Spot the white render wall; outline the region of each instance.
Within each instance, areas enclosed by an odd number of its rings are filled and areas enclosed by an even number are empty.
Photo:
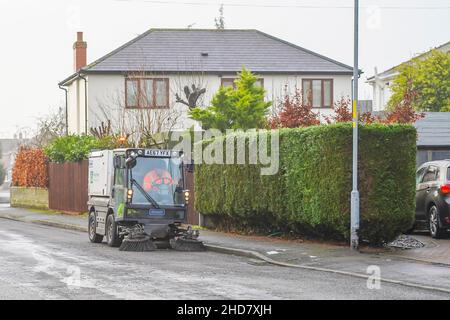
[[[274,105],[280,103],[284,98],[286,90],[291,94],[295,91],[296,88],[301,89],[303,79],[333,79],[333,101],[335,102],[341,99],[341,97],[352,99],[351,98],[352,87],[351,89],[352,77],[350,76],[307,75],[301,75],[297,76],[293,75],[272,75],[268,76],[264,76],[264,87],[267,93],[267,99],[273,102]],[[333,112],[331,108],[314,108],[313,111],[322,115],[321,120],[324,120],[322,116],[330,116]]]
[[[77,79],[68,86],[68,98],[68,129],[69,133],[76,133],[78,134],[85,133],[85,84],[83,79]],[[89,92],[89,86],[88,89]]]
[[[99,126],[101,122],[111,118],[115,127],[123,127],[124,103],[125,75],[101,74],[85,76],[88,80],[88,128]],[[301,89],[302,79],[333,79],[333,97],[335,102],[342,97],[351,98],[351,75],[330,76],[322,75],[263,75],[264,87],[267,92],[267,99],[276,104],[282,100],[285,94],[285,87],[291,94],[297,88]],[[221,77],[217,75],[205,75],[201,76],[185,75],[176,75],[164,76],[152,75],[152,77],[169,78],[169,100],[174,116],[178,117],[175,129],[183,129],[199,125],[187,116],[188,107],[175,102],[175,94],[178,93],[184,99],[183,86],[200,82],[207,91],[203,99],[202,106],[208,106],[210,100],[220,87]],[[85,133],[84,88],[84,80],[78,79],[68,87],[68,105],[69,133]],[[332,108],[314,109],[315,112],[319,112],[323,117],[332,114]],[[127,110],[127,114],[131,114],[137,110]],[[227,75],[223,78],[233,78]]]
[[[379,80],[370,82],[371,87],[372,85],[373,91],[373,111],[382,111],[386,110],[387,104],[389,102],[391,95],[392,97],[391,85],[393,78],[389,78],[383,81]]]

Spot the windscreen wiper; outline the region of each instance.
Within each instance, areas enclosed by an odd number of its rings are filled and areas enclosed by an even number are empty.
[[[151,203],[156,209],[160,209],[160,208],[159,204],[155,201],[153,197],[150,196],[136,180],[132,178],[131,181],[132,185],[136,185],[137,189],[143,194],[147,201]]]

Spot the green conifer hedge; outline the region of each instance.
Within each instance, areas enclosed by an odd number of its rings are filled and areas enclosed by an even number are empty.
[[[261,165],[240,165],[200,164],[195,167],[195,187],[196,209],[204,215],[213,215],[216,219],[231,222],[237,228],[248,230],[287,231],[340,240],[349,238],[350,210],[350,194],[352,187],[352,127],[349,123],[296,129],[283,129],[279,130],[280,142],[280,169],[277,174],[270,176],[261,176]],[[415,204],[416,129],[409,125],[373,125],[360,126],[359,177],[361,224],[360,234],[362,239],[374,244],[380,244],[393,239],[402,232],[410,228],[414,220]]]

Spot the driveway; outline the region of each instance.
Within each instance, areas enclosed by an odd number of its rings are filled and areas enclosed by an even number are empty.
[[[426,247],[422,248],[415,249],[409,250],[399,250],[395,251],[395,256],[405,258],[436,263],[445,264],[450,266],[450,235],[448,235],[443,239],[432,239],[427,233],[422,232],[411,235],[416,239],[426,244]]]

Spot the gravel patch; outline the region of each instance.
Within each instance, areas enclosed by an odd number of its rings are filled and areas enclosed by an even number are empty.
[[[387,247],[395,248],[404,250],[411,249],[415,249],[424,247],[425,245],[424,243],[410,236],[406,235],[401,235],[395,240],[390,243],[387,244]]]

